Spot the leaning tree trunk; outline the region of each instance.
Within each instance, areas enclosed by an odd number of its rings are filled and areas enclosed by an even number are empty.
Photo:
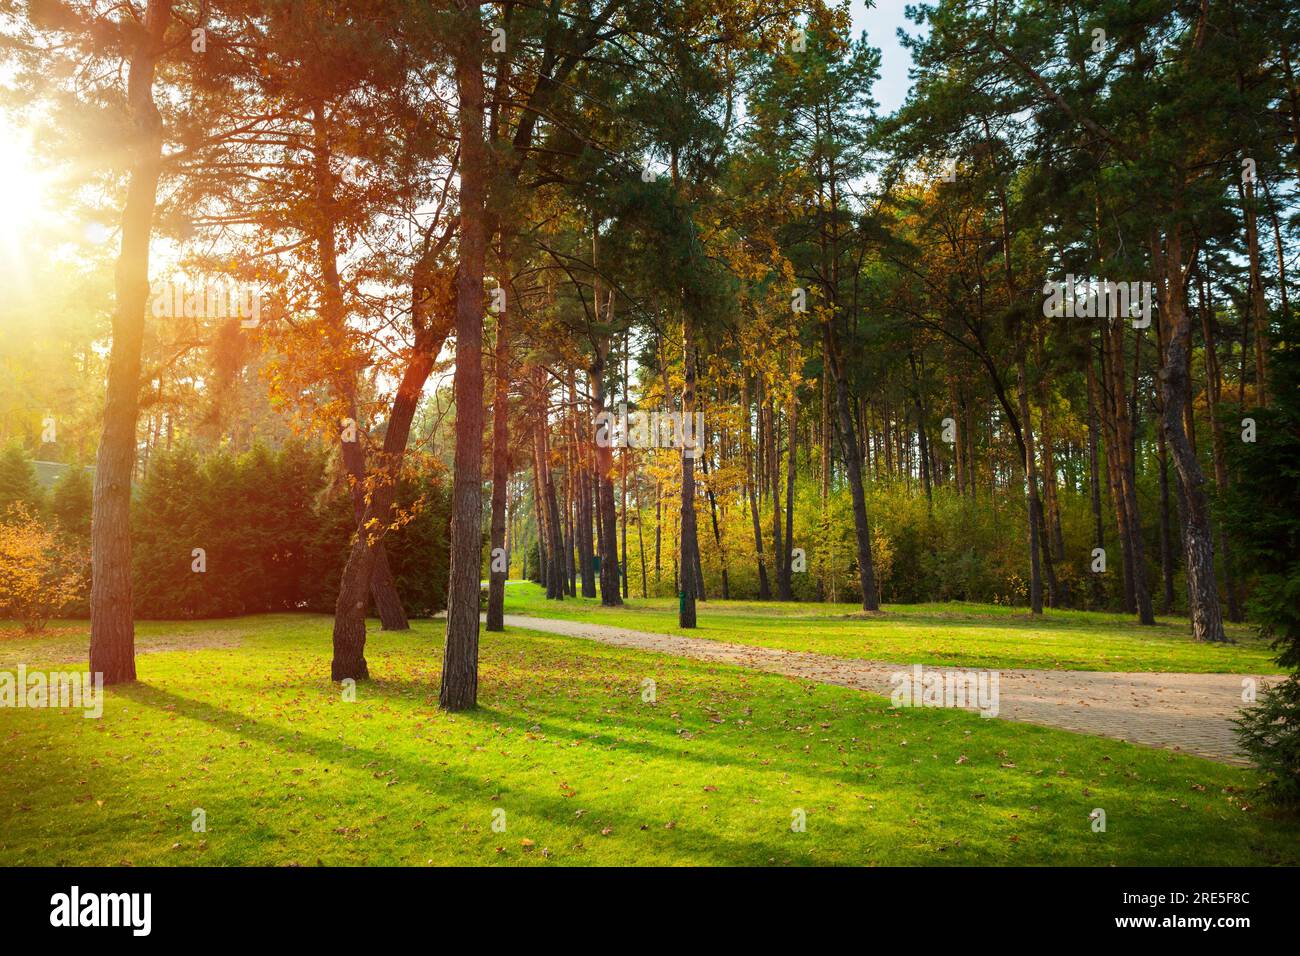
[[[1220,642],[1225,640],[1215,575],[1212,532],[1204,477],[1187,432],[1184,411],[1191,387],[1187,361],[1190,349],[1190,319],[1186,308],[1184,274],[1180,233],[1176,227],[1168,236],[1165,257],[1166,274],[1164,303],[1168,332],[1167,348],[1159,375],[1163,401],[1163,425],[1169,449],[1173,456],[1181,493],[1177,498],[1182,520],[1185,561],[1193,636],[1197,641]]]
[[[418,407],[423,388],[445,336],[445,325],[441,335],[432,332],[421,322],[419,306],[421,287],[417,281],[414,292],[413,322],[416,326],[415,345],[393,402],[382,451],[373,468],[371,493],[362,513],[343,573],[336,603],[331,674],[333,680],[369,678],[364,652],[366,640],[365,614],[367,593],[378,562],[383,553],[381,540],[393,506],[412,421]]]
[[[345,323],[345,312],[336,241],[334,175],[331,171],[331,153],[325,126],[326,114],[324,105],[318,101],[313,108],[313,132],[312,153],[315,184],[315,240],[322,281],[322,315],[331,328],[342,329]],[[397,593],[382,542],[368,583],[384,630],[409,630],[409,625],[400,597]],[[350,479],[354,518],[359,523],[365,509],[364,490],[366,479],[365,455],[356,436],[349,438],[341,434],[341,460]],[[344,377],[336,386],[355,429],[358,418],[353,371],[349,368],[343,372]]]
[[[454,394],[456,411],[448,608],[439,702],[441,708],[454,712],[476,706],[478,678],[481,486],[481,463],[483,439],[482,375],[481,358],[483,323],[487,158],[484,139],[484,85],[481,49],[481,20],[478,8],[465,0],[456,0],[465,21],[456,60],[461,159],[459,247]]]
[[[122,218],[122,236],[115,278],[115,303],[103,430],[98,448],[93,497],[90,672],[102,674],[105,685],[135,680],[130,524],[131,483],[135,462],[140,369],[146,307],[149,294],[149,249],[161,162],[163,124],[152,95],[156,64],[163,50],[172,6],[171,0],[148,0],[144,24],[130,60],[127,88],[127,107],[130,126],[130,178]]]
[[[866,506],[862,472],[862,462],[859,456],[842,357],[833,329],[828,321],[823,330],[828,359],[835,382],[837,416],[836,421],[841,450],[849,480],[854,516],[857,557],[862,595],[863,611],[879,611],[879,601],[870,547],[870,531]]]
[[[394,581],[383,541],[376,545],[372,568],[368,577],[368,588],[383,630],[409,630],[409,623]],[[350,479],[354,518],[359,528],[366,510],[365,491],[368,473],[364,454],[358,440],[341,441],[341,458]],[[354,422],[357,415],[355,404],[349,403],[349,414]]]

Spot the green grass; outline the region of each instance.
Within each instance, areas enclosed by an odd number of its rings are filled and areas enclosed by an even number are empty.
[[[735,643],[861,659],[966,667],[1282,674],[1267,643],[1245,625],[1227,625],[1232,644],[1204,644],[1192,640],[1186,619],[1161,616],[1154,626],[1142,627],[1131,617],[1110,613],[1049,609],[1036,621],[1023,609],[959,602],[888,606],[877,614],[865,615],[857,605],[708,600],[697,604],[698,628],[683,632],[677,625],[678,601],[674,598],[631,599],[621,608],[603,608],[597,599],[569,598],[562,602],[546,601],[544,589],[522,581],[507,588],[506,613],[584,620],[656,633],[680,634]]]
[[[1300,861],[1300,821],[1252,805],[1253,771],[1096,738],[944,710],[890,710],[884,698],[737,669],[517,630],[483,636],[479,709],[452,716],[436,709],[442,624],[420,621],[408,635],[372,632],[367,654],[375,680],[361,684],[351,704],[328,679],[329,621],[319,616],[282,615],[180,625],[142,624],[141,645],[189,647],[140,655],[138,685],[110,690],[102,720],[71,711],[0,709],[0,864],[545,865],[650,864],[1294,864]],[[86,645],[84,626],[65,624],[61,631],[39,639],[0,629],[0,667],[58,665]],[[1107,833],[1093,833],[1087,819],[1095,807],[1107,813]],[[206,810],[207,833],[191,832],[192,809]],[[807,832],[790,831],[795,809],[807,812]],[[644,679],[656,681],[657,702],[642,702]],[[496,809],[506,811],[506,833],[491,829]]]

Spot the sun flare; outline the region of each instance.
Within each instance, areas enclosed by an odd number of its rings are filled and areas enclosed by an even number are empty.
[[[45,177],[35,167],[28,137],[24,131],[0,125],[0,242],[5,243],[7,253],[21,251],[22,241],[44,215]]]

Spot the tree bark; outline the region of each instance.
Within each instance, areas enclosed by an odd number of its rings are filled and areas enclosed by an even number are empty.
[[[696,580],[694,572],[697,550],[693,449],[684,442],[681,451],[681,532],[680,536],[681,596],[679,607],[679,627],[687,629],[696,627]],[[695,386],[696,376],[693,321],[690,308],[682,309],[682,333],[684,376],[681,413],[683,422],[692,422],[695,402]]]
[[[718,513],[718,506],[712,484],[708,482],[709,468],[709,455],[704,443],[704,436],[696,436],[702,452],[701,463],[703,472],[706,482],[706,496],[709,503],[713,536],[720,558],[721,566],[722,600],[730,600],[729,574],[727,556],[720,527]]]
[[[1029,597],[1031,614],[1041,615],[1043,609],[1039,530],[1041,523],[1041,508],[1037,485],[1036,463],[1034,447],[1033,432],[1029,410],[1026,361],[1023,348],[1017,364],[1017,383],[1020,417],[1023,424],[1024,448],[1024,473],[1026,485],[1028,514],[1028,531],[1027,535],[1030,564],[1030,580]]]
[[[490,541],[489,589],[486,625],[487,631],[503,631],[505,586],[509,575],[509,554],[505,547],[505,518],[507,487],[509,476],[509,383],[510,379],[509,310],[514,306],[513,271],[510,250],[511,236],[507,232],[501,236],[502,266],[506,274],[503,284],[506,288],[505,302],[497,317],[494,356],[493,443]],[[505,571],[494,570],[498,548],[504,556]]]
[[[324,105],[318,101],[313,107],[312,123],[313,129],[312,154],[315,185],[314,237],[321,274],[322,289],[321,310],[324,321],[334,328],[342,329],[346,321],[342,283],[339,275],[334,192],[334,175],[330,168],[331,152]],[[410,630],[400,597],[397,593],[382,541],[369,580],[369,587],[383,630]],[[365,509],[364,493],[367,471],[365,456],[358,434],[352,440],[340,439],[340,457],[350,482],[354,518],[359,526]],[[335,381],[335,392],[346,408],[355,430],[360,429],[354,371],[348,366]]]
[[[780,425],[777,417],[776,404],[769,393],[767,402],[768,444],[769,453],[768,472],[769,491],[773,509],[772,533],[777,596],[779,600],[783,600],[788,588],[786,581],[790,572],[790,555],[783,541],[781,518],[780,459]]]
[[[759,585],[759,600],[771,600],[771,591],[763,550],[760,513],[755,488],[755,461],[750,432],[749,411],[750,407],[748,390],[749,376],[743,374],[741,406],[744,420],[742,436],[742,453],[745,458],[745,474],[746,492],[752,524]]]
[[[781,580],[782,588],[780,598],[784,601],[793,601],[792,573],[793,543],[793,520],[798,438],[798,406],[797,387],[795,378],[796,368],[796,351],[792,346],[790,362],[792,371],[789,398],[787,404],[787,423],[788,437],[786,483],[784,574]]]
[[[1185,561],[1193,636],[1198,641],[1222,643],[1225,639],[1215,576],[1212,533],[1204,477],[1188,436],[1183,410],[1191,387],[1186,363],[1190,352],[1190,322],[1186,306],[1181,227],[1175,226],[1167,235],[1164,254],[1163,299],[1165,318],[1168,323],[1168,341],[1159,377],[1163,399],[1163,425],[1169,448],[1173,455],[1181,493],[1178,499],[1182,520]]]
[[[1174,605],[1174,581],[1169,504],[1168,460],[1167,447],[1163,429],[1158,429],[1157,456],[1158,478],[1160,492],[1159,541],[1162,579],[1162,613],[1172,614]]]
[[[853,507],[860,584],[862,592],[862,607],[864,611],[879,611],[879,598],[870,548],[870,533],[861,466],[853,422],[843,361],[834,329],[828,320],[823,327],[825,347],[835,384],[836,421],[841,453],[845,461]]]
[[[601,561],[600,576],[600,594],[602,606],[619,606],[623,603],[620,591],[617,542],[617,524],[613,480],[613,454],[608,442],[604,444],[597,442],[595,446],[595,481],[598,507],[597,542]],[[595,416],[606,411],[606,396],[603,384],[607,343],[601,343],[589,372],[592,406]]]
[[[578,410],[575,373],[570,369],[567,379],[568,400],[577,471],[575,483],[576,507],[576,534],[582,597],[591,598],[597,596],[594,566],[593,532],[592,480],[588,442],[579,423],[581,416]]]
[[[444,710],[459,711],[476,706],[478,685],[479,589],[481,563],[481,520],[483,420],[481,360],[484,294],[483,278],[486,241],[486,187],[488,164],[484,136],[484,84],[481,47],[482,25],[478,7],[465,0],[456,0],[463,22],[455,62],[461,154],[459,247],[454,394],[456,408],[448,608],[439,702]]]
[[[122,216],[122,235],[115,275],[115,300],[103,430],[97,452],[92,509],[92,561],[90,673],[103,675],[103,683],[111,685],[135,680],[130,514],[131,482],[135,464],[141,361],[146,307],[149,295],[149,249],[161,163],[163,124],[152,95],[157,62],[165,48],[172,0],[149,0],[128,68],[127,97],[130,167],[128,190]]]
[[[415,345],[394,399],[381,454],[371,470],[372,487],[359,522],[344,569],[336,602],[333,638],[332,680],[361,680],[370,677],[364,653],[366,639],[365,612],[370,579],[382,550],[381,541],[391,515],[413,418],[418,407],[423,388],[446,333],[437,334],[421,321],[418,300],[422,289],[417,282],[415,290],[417,303],[413,310],[413,320],[416,325]]]
[[[1202,271],[1200,287],[1201,293],[1200,305],[1207,381],[1206,391],[1207,411],[1211,429],[1211,444],[1216,487],[1220,495],[1226,493],[1229,484],[1225,453],[1223,429],[1219,416],[1222,382],[1217,350],[1212,300],[1209,288],[1209,276]],[[1241,608],[1236,589],[1232,555],[1228,538],[1220,527],[1218,538],[1228,610],[1228,619],[1236,623],[1242,620]]]
[[[1089,487],[1093,524],[1094,548],[1104,551],[1105,543],[1101,498],[1101,483],[1098,441],[1099,437],[1097,388],[1095,368],[1092,352],[1091,333],[1089,333],[1086,374],[1087,406]],[[1092,582],[1092,592],[1094,607],[1101,608],[1105,602],[1105,591],[1101,575],[1090,571]]]

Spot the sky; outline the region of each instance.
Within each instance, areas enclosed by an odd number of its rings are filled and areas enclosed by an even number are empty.
[[[881,79],[875,90],[875,97],[880,104],[879,113],[883,115],[894,112],[904,101],[910,85],[908,73],[912,61],[909,54],[898,42],[897,31],[901,26],[909,34],[914,35],[920,32],[916,25],[907,20],[904,11],[906,0],[875,0],[875,5],[868,10],[866,0],[852,0],[851,9],[855,37],[865,30],[870,44],[880,49],[882,54]]]

